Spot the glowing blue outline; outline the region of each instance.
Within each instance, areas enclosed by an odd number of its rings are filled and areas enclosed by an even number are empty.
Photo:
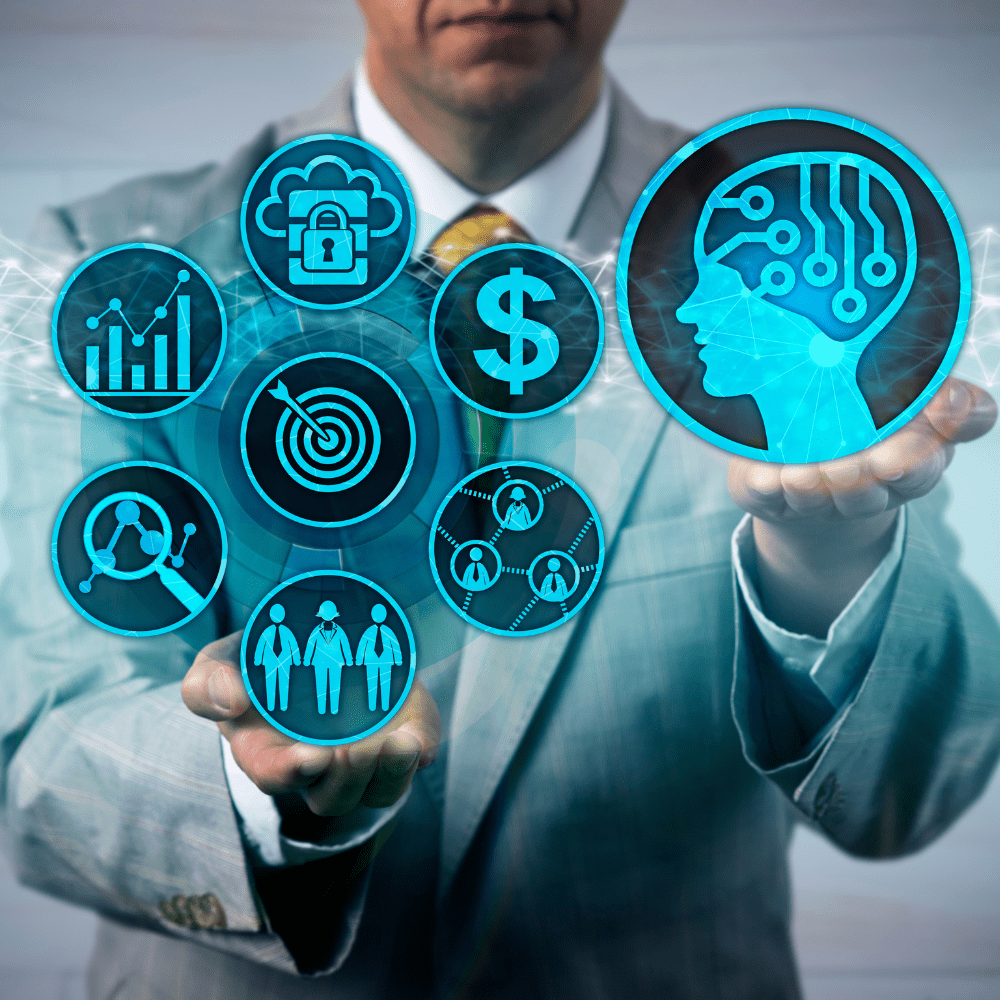
[[[589,498],[575,482],[563,473],[539,463],[521,460],[510,460],[485,466],[466,476],[451,489],[440,505],[431,524],[428,544],[429,564],[436,586],[447,604],[465,621],[483,631],[510,638],[518,638],[545,633],[563,625],[578,613],[591,599],[603,573],[605,557],[605,538],[600,517]],[[510,631],[488,626],[473,618],[452,600],[439,575],[434,555],[434,547],[441,516],[449,503],[464,485],[486,472],[498,469],[519,467],[536,469],[552,475],[574,490],[584,501],[592,515],[598,536],[599,548],[594,577],[588,590],[569,613],[555,622],[538,629]]]
[[[414,635],[404,611],[391,595],[376,583],[357,574],[341,570],[314,570],[293,577],[277,585],[258,603],[244,628],[240,651],[241,671],[245,688],[255,706],[270,725],[296,740],[314,745],[331,746],[356,742],[379,730],[394,717],[405,701],[411,689],[416,670],[416,647]],[[247,667],[247,647],[252,627],[258,616],[271,600],[286,588],[301,581],[321,577],[337,577],[350,579],[377,591],[394,608],[404,626],[410,647],[410,662],[408,678],[396,703],[378,723],[364,732],[348,737],[332,740],[323,740],[304,736],[294,732],[274,720],[259,701],[250,684]]]
[[[309,309],[336,310],[359,305],[375,297],[393,282],[410,260],[416,234],[416,209],[412,194],[405,178],[393,162],[380,150],[365,141],[355,137],[330,133],[310,135],[287,143],[271,154],[260,166],[254,174],[245,191],[240,210],[240,224],[241,240],[246,257],[253,269],[269,288],[286,300]],[[388,278],[375,289],[365,295],[342,302],[332,303],[316,302],[296,297],[276,285],[261,269],[251,251],[246,234],[246,216],[251,194],[258,179],[266,168],[277,158],[297,145],[318,140],[346,142],[363,148],[374,154],[391,169],[399,181],[406,198],[410,216],[410,231],[406,247],[396,267]],[[350,287],[322,285],[309,287]]]
[[[192,620],[205,610],[220,588],[228,561],[228,541],[227,532],[220,512],[214,501],[200,484],[179,469],[153,461],[134,460],[114,464],[98,470],[78,484],[63,503],[56,518],[52,536],[51,551],[55,575],[60,588],[70,603],[82,617],[106,631],[129,637],[141,637],[161,635],[175,630]],[[159,629],[144,631],[118,629],[102,622],[81,607],[66,584],[58,560],[58,548],[59,532],[65,515],[70,505],[87,486],[105,474],[125,468],[155,468],[178,476],[196,489],[207,502],[215,517],[220,530],[221,544],[221,556],[219,569],[213,586],[205,597],[203,606],[176,623]]]
[[[476,410],[505,419],[523,419],[545,415],[572,401],[587,385],[593,376],[602,356],[605,338],[605,324],[602,305],[592,284],[578,267],[563,255],[539,245],[520,243],[510,243],[486,248],[467,258],[450,273],[438,290],[433,303],[429,320],[429,344],[434,363],[445,384],[461,399]],[[598,341],[594,359],[587,373],[574,390],[560,400],[543,409],[516,413],[491,409],[473,400],[460,391],[447,374],[437,352],[435,323],[438,307],[447,288],[462,270],[480,258],[490,254],[511,249],[525,249],[549,255],[569,267],[582,281],[594,301],[598,318]]]
[[[240,430],[240,451],[243,464],[252,485],[265,502],[280,514],[298,523],[323,528],[343,527],[366,520],[387,507],[403,488],[411,472],[415,458],[416,436],[415,424],[409,402],[397,384],[384,371],[365,359],[341,352],[316,352],[290,360],[271,372],[258,386],[245,408]],[[380,504],[361,516],[342,521],[317,521],[304,519],[293,514],[281,507],[269,497],[259,484],[250,467],[246,451],[247,422],[254,404],[268,383],[286,369],[296,364],[320,358],[342,359],[358,363],[376,373],[393,389],[403,406],[410,432],[410,448],[407,462],[399,481],[392,491]]]
[[[634,239],[646,209],[668,176],[697,150],[718,138],[744,127],[762,122],[792,120],[817,121],[840,126],[874,140],[913,169],[938,204],[952,234],[959,268],[959,298],[955,329],[944,357],[927,386],[897,417],[879,429],[869,447],[886,438],[912,420],[932,398],[952,368],[962,345],[971,307],[971,268],[967,243],[955,210],[940,184],[922,162],[900,143],[881,131],[856,119],[835,113],[809,109],[786,108],[751,113],[720,123],[688,142],[659,169],[643,190],[630,216],[624,232],[616,269],[616,299],[621,330],[631,358],[644,383],[654,396],[680,424],[710,443],[728,452],[767,462],[767,451],[735,442],[702,425],[669,396],[649,370],[640,351],[628,309],[628,266]]]
[[[161,245],[148,243],[128,243],[112,247],[92,256],[77,267],[63,285],[54,307],[52,321],[52,336],[55,359],[66,381],[79,396],[94,407],[110,415],[127,419],[152,419],[175,412],[190,403],[209,386],[221,366],[227,344],[228,323],[225,308],[216,285],[201,267],[188,257],[178,251]],[[116,252],[136,249],[143,249],[161,251],[181,261],[195,270],[207,284],[215,299],[221,319],[220,348],[213,368],[197,390],[192,390],[187,397],[167,408],[147,413],[129,413],[114,409],[90,398],[86,391],[80,389],[70,375],[62,357],[58,336],[58,321],[62,304],[70,287],[80,274],[99,259]],[[152,391],[149,396],[157,396]]]

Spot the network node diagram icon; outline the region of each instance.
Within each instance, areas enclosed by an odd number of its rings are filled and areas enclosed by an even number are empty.
[[[78,267],[63,286],[54,309],[52,325],[55,357],[66,380],[84,400],[106,413],[129,418],[152,418],[176,411],[196,398],[212,381],[224,356],[227,328],[225,310],[214,283],[196,263],[172,248],[139,243],[116,246],[93,256]]]
[[[256,707],[274,727],[298,740],[321,745],[343,744],[359,740],[383,727],[399,710],[411,688],[416,666],[415,640],[403,610],[387,591],[364,577],[343,571],[323,570],[298,575],[271,590],[258,605],[245,628],[241,649],[241,666],[245,686]]]
[[[970,285],[967,249],[954,212],[932,174],[902,146],[860,122],[827,113],[788,110],[750,115],[710,130],[676,155],[651,181],[631,216],[619,260],[619,312],[630,353],[651,390],[687,427],[732,452],[770,461],[798,463],[828,460],[861,451],[892,433],[919,412],[940,385],[957,356],[968,315]]]
[[[545,466],[523,461],[487,466],[460,481],[444,500],[431,526],[430,553],[432,573],[445,601],[468,622],[495,634],[512,636],[535,635],[557,627],[576,614],[593,594],[604,566],[604,539],[600,519],[586,495],[569,478]]]
[[[584,388],[599,364],[604,339],[603,312],[597,294],[580,269],[564,256],[532,244],[505,244],[475,253],[452,271],[437,293],[431,315],[431,347],[437,368],[450,388],[469,405],[492,415],[516,419],[542,415],[565,405]]]
[[[320,309],[340,309],[366,301],[384,289],[400,272],[409,258],[415,236],[415,211],[411,193],[402,175],[392,162],[374,147],[354,137],[326,134],[294,140],[272,154],[255,173],[245,193],[241,214],[243,244],[250,263],[269,287],[294,303]]]
[[[134,636],[161,634],[180,627],[203,611],[220,587],[227,559],[226,532],[218,509],[203,488],[180,470],[152,462],[129,462],[103,469],[84,480],[65,501],[58,515],[52,543],[54,568],[62,591],[81,615],[108,631]]]
[[[385,372],[362,358],[338,353],[313,353],[285,363],[267,375],[250,398],[243,417],[240,440],[244,467],[256,491],[272,508],[299,523],[321,527],[336,527],[360,522],[384,509],[401,490],[414,463],[416,435],[411,409],[403,392]]]

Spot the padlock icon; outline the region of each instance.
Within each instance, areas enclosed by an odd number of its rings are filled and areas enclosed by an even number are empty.
[[[348,225],[345,211],[332,201],[316,205],[309,214],[307,227],[302,233],[302,269],[308,272],[350,272],[355,266],[354,232]]]

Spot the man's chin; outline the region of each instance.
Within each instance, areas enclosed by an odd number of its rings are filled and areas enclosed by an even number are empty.
[[[541,99],[550,100],[557,95],[552,93],[555,83],[549,66],[514,62],[499,59],[477,63],[469,67],[449,72],[446,86],[436,89],[455,109],[465,114],[477,115],[488,118],[498,115],[508,115]]]

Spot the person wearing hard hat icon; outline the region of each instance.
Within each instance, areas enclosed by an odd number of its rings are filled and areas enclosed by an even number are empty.
[[[317,615],[323,620],[311,632],[308,639],[303,660],[304,665],[314,665],[318,711],[321,715],[326,713],[327,687],[329,681],[329,702],[330,714],[336,714],[339,710],[342,666],[354,664],[351,647],[345,632],[335,621],[339,613],[334,601],[326,600],[321,603]]]
[[[512,502],[508,508],[503,523],[503,527],[518,531],[525,530],[531,527],[532,521],[531,513],[524,501],[527,495],[521,486],[515,486],[512,490],[510,495]]]

